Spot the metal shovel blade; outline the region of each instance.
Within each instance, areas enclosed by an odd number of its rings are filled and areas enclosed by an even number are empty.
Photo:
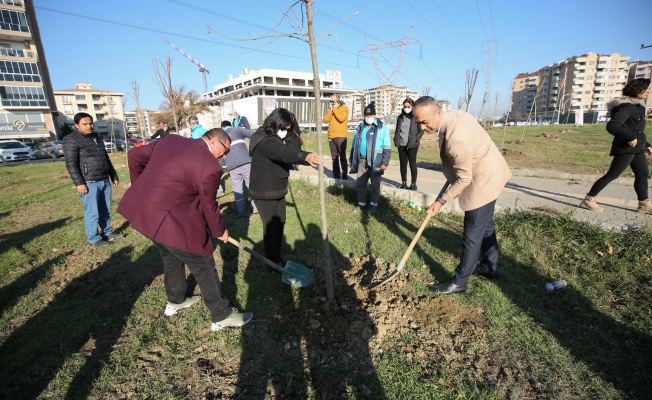
[[[305,287],[309,286],[313,284],[315,279],[313,274],[310,270],[303,266],[297,263],[288,260],[286,263],[285,268],[279,266],[278,270],[282,273],[282,282],[297,287]]]
[[[297,287],[306,287],[314,283],[315,278],[311,270],[297,263],[287,260],[284,268],[270,260],[234,239],[229,236],[228,242],[246,251],[268,265],[272,268],[282,273],[282,283],[288,284]]]

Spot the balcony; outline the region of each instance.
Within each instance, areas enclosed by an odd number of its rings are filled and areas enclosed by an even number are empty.
[[[20,49],[12,49],[0,48],[0,56],[14,57],[21,58],[35,58],[35,52],[32,51],[28,51]]]
[[[0,0],[0,4],[12,6],[20,7],[24,8],[24,2],[21,0]]]

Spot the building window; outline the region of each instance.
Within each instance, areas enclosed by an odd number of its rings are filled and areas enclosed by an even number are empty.
[[[35,63],[8,61],[0,61],[0,80],[22,82],[40,82],[42,81],[39,73],[37,64]]]
[[[100,101],[101,99],[100,95],[97,95],[93,94],[92,96],[92,100],[95,101]]]
[[[85,104],[79,104],[78,107],[78,111],[80,112],[84,112],[88,111],[88,106]]]
[[[108,100],[108,104],[114,104],[114,100],[112,96],[108,96],[107,98]]]
[[[79,101],[84,101],[86,98],[87,97],[83,94],[76,94],[75,97],[76,100]]]
[[[66,96],[62,96],[62,102],[65,103],[71,103],[70,98],[69,96],[65,95]]]
[[[0,29],[21,32],[30,32],[29,28],[26,21],[25,13],[16,11],[4,10],[0,10]]]
[[[44,93],[43,88],[39,87],[7,86],[0,86],[0,94],[2,105],[8,107],[47,107],[48,105]]]
[[[73,110],[71,105],[65,105],[64,108],[64,114],[73,114]]]
[[[589,65],[595,65],[595,61],[589,61]]]

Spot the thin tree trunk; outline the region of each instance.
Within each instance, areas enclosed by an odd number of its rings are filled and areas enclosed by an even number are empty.
[[[314,79],[314,94],[315,98],[314,113],[318,152],[319,156],[323,158],[321,119],[321,95],[319,74],[313,26],[313,15],[312,8],[314,0],[306,0],[306,12],[308,29],[308,33]],[[334,300],[334,292],[331,266],[330,249],[325,201],[324,174],[323,163],[318,165],[319,177],[319,193],[322,235],[324,258],[324,270],[328,300]]]

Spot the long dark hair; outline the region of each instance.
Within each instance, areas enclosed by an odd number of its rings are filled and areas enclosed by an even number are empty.
[[[264,130],[267,135],[276,135],[278,130],[283,130],[289,125],[293,125],[292,115],[287,109],[281,108],[277,108],[264,120],[263,125]]]
[[[624,96],[636,98],[639,94],[643,92],[650,86],[651,80],[647,78],[638,78],[629,82],[624,88],[622,92]]]

